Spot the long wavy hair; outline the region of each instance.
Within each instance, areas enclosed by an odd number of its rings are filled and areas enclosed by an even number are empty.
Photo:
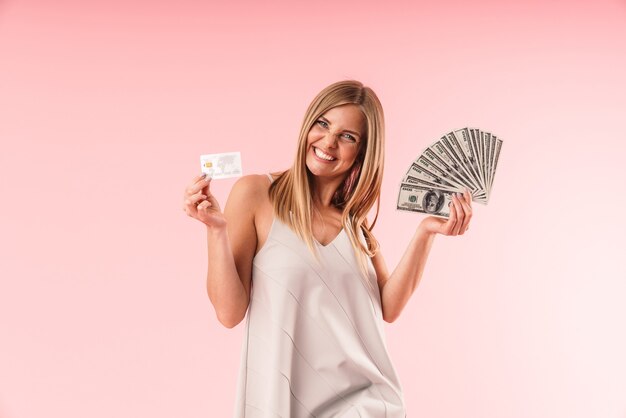
[[[306,165],[307,138],[310,130],[319,117],[330,109],[345,104],[357,104],[366,119],[366,127],[358,154],[344,181],[336,190],[331,203],[342,211],[341,223],[349,238],[356,255],[360,271],[364,278],[368,278],[367,257],[373,257],[379,249],[379,244],[371,232],[377,220],[380,206],[380,195],[384,165],[384,115],[381,103],[372,89],[355,80],[343,80],[330,85],[322,90],[313,100],[305,113],[299,136],[298,146],[294,163],[292,167],[280,173],[269,188],[269,196],[276,216],[287,225],[304,241],[311,252],[319,263],[319,255],[313,241],[312,224],[312,200],[310,178],[312,174]],[[372,225],[368,225],[367,215],[376,202],[376,213]],[[363,232],[364,242],[359,238],[359,230]],[[366,285],[371,289],[370,280],[365,280]]]

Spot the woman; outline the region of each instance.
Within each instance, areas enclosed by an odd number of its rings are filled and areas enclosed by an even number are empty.
[[[377,219],[384,158],[384,120],[382,107],[375,93],[358,81],[349,80],[331,84],[320,92],[310,105],[304,117],[294,164],[290,169],[275,174],[242,176],[233,186],[223,213],[209,189],[211,179],[197,177],[185,190],[184,211],[207,226],[208,260],[207,291],[220,322],[229,329],[241,322],[248,312],[241,360],[235,417],[406,417],[401,386],[387,352],[382,321],[393,322],[400,314],[419,282],[435,235],[462,235],[467,229],[472,214],[469,190],[461,197],[454,197],[449,220],[431,216],[422,219],[397,268],[390,275],[372,230]],[[377,206],[376,218],[369,227],[366,217],[375,202]]]

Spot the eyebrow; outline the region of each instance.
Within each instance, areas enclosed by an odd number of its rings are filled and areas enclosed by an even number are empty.
[[[356,135],[360,137],[362,135],[357,132],[351,130],[345,129],[343,130],[346,132],[348,132]],[[323,116],[320,116],[320,119],[322,119],[326,121],[326,122],[333,123],[328,120],[328,119]]]

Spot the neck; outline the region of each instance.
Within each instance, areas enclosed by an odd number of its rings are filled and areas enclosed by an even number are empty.
[[[316,177],[314,176],[311,183],[312,201],[314,206],[321,209],[327,209],[332,208],[332,199],[337,189],[342,183],[344,179],[342,178],[335,178],[329,179]]]

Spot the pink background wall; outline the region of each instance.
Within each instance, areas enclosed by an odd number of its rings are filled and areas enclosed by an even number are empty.
[[[396,265],[422,216],[395,210],[398,182],[420,151],[448,130],[474,125],[505,139],[490,205],[477,205],[469,233],[459,237],[437,236],[422,282],[397,322],[386,325],[389,350],[403,386],[409,417],[520,418],[626,418],[626,269],[624,261],[625,151],[626,75],[626,2],[614,0],[580,1],[312,2],[296,6],[289,2],[121,1],[1,1],[0,9],[0,418],[227,417],[232,415],[244,323],[230,330],[219,325],[205,290],[206,246],[204,227],[181,210],[183,189],[199,171],[199,154],[241,150],[245,174],[284,169],[291,164],[302,117],[310,101],[324,86],[344,78],[359,79],[378,93],[386,113],[388,143],[380,220],[375,229],[390,270]],[[233,179],[213,182],[213,191],[224,206]]]

